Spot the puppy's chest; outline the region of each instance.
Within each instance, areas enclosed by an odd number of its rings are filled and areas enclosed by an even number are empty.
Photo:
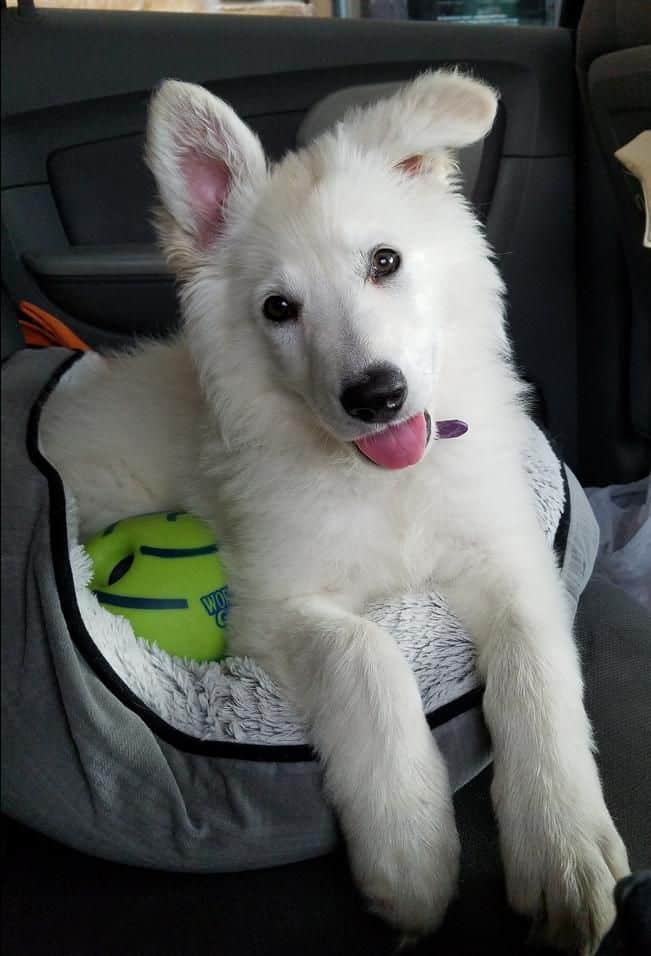
[[[402,490],[399,494],[386,496],[377,501],[368,500],[349,515],[350,553],[351,564],[372,590],[384,593],[416,587],[431,576],[446,549],[441,536],[437,531],[437,515],[429,500],[416,488]]]
[[[257,470],[254,477],[217,483],[225,497],[214,503],[226,521],[223,527],[224,558],[228,557],[233,581],[240,581],[243,588],[266,586],[272,595],[326,591],[347,595],[356,603],[416,588],[430,578],[450,546],[450,530],[441,526],[440,499],[426,468],[396,477],[386,474],[369,479],[365,471],[300,468],[267,481],[270,469]]]

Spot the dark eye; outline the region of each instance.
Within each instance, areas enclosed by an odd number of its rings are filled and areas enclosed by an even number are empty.
[[[299,315],[299,307],[297,303],[287,300],[284,296],[278,295],[267,297],[263,305],[263,313],[266,318],[273,322],[280,323],[297,319]]]
[[[392,249],[383,247],[372,252],[370,275],[372,279],[380,279],[388,276],[394,273],[399,269],[401,261],[399,253]]]

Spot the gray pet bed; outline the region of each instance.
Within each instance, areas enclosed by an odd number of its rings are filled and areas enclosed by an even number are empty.
[[[11,816],[81,850],[123,862],[170,869],[197,871],[238,870],[292,862],[332,850],[337,840],[336,822],[322,795],[320,768],[303,726],[267,675],[250,659],[229,658],[221,663],[198,664],[181,661],[135,638],[127,622],[107,613],[87,589],[88,562],[76,536],[74,509],[56,472],[42,456],[38,444],[39,413],[48,395],[79,355],[56,349],[16,352],[3,369],[3,528],[2,679],[3,807]],[[426,716],[447,762],[453,787],[458,790],[490,761],[489,741],[481,717],[481,690],[475,672],[472,644],[437,594],[413,594],[368,610],[369,616],[392,632],[417,676]],[[548,542],[557,552],[569,600],[574,608],[594,564],[598,531],[583,493],[569,470],[560,464],[541,432],[533,426],[525,463]]]

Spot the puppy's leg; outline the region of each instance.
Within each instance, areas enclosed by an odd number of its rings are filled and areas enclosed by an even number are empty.
[[[396,927],[411,934],[432,931],[442,920],[457,883],[459,847],[446,768],[427,725],[415,678],[392,638],[380,628],[324,599],[312,597],[271,606],[245,620],[233,611],[234,651],[253,655],[284,688],[309,726],[311,739],[323,762],[326,791],[337,813],[346,840],[354,878],[374,911]],[[247,641],[247,634],[265,634],[263,646],[259,637]]]
[[[553,558],[535,533],[520,540],[500,540],[499,551],[486,552],[447,590],[451,605],[477,641],[480,666],[486,681],[484,711],[494,744],[494,777],[492,791],[497,817],[509,899],[515,909],[534,918],[550,944],[591,954],[614,919],[613,889],[615,881],[629,872],[626,852],[605,805],[592,750],[591,728],[582,702],[582,681],[565,598]]]

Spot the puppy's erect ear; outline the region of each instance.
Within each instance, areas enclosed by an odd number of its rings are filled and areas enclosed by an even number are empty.
[[[163,83],[150,102],[147,136],[146,160],[155,177],[162,206],[157,217],[157,226],[164,248],[175,270],[183,275],[225,233],[264,180],[266,169],[264,154],[259,140],[230,107],[200,86],[170,80]]]
[[[396,94],[360,111],[355,111],[344,120],[342,131],[360,147],[383,150],[392,164],[411,176],[432,168],[436,169],[446,150],[465,147],[484,137],[490,131],[496,115],[498,99],[496,92],[485,83],[456,71],[439,70],[422,74],[415,80],[401,88]]]

